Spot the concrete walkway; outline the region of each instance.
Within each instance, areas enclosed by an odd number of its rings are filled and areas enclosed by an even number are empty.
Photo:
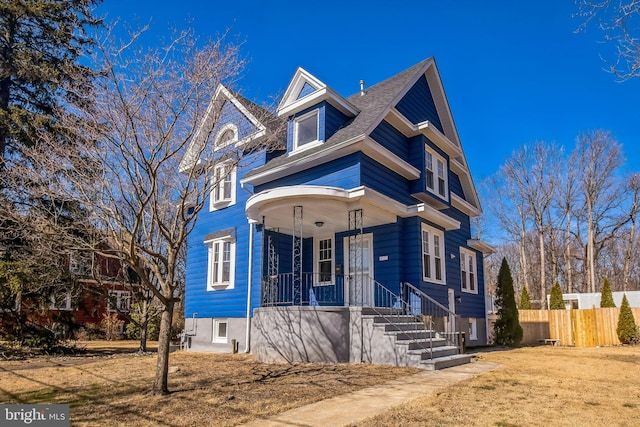
[[[493,362],[477,361],[468,364],[436,371],[426,371],[410,376],[400,378],[379,386],[370,387],[354,392],[321,401],[305,406],[284,412],[265,419],[259,419],[243,425],[249,427],[284,427],[299,426],[310,427],[345,426],[376,415],[404,402],[449,386],[468,379],[500,366]]]

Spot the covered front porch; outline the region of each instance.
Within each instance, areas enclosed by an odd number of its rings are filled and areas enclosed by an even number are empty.
[[[249,220],[262,226],[262,253],[261,306],[328,306],[389,307],[397,306],[399,297],[399,252],[392,255],[396,262],[384,263],[390,258],[386,249],[374,255],[374,241],[381,226],[396,224],[400,217],[420,216],[449,229],[460,227],[458,223],[430,206],[422,204],[407,206],[366,187],[359,187],[348,190],[332,187],[304,186],[281,187],[257,193],[248,200],[246,210]],[[393,267],[395,276],[388,273]],[[378,280],[379,275],[387,280]]]

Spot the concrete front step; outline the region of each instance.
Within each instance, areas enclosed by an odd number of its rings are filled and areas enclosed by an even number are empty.
[[[367,315],[362,318],[368,319],[372,319],[375,325],[391,323],[418,323],[422,324],[422,322],[418,321],[415,316],[407,315],[389,315],[385,316],[373,315]]]
[[[443,357],[456,355],[458,354],[458,350],[456,346],[441,346],[437,347],[412,350],[408,350],[407,353],[417,360],[426,360]]]
[[[434,331],[422,330],[411,330],[407,331],[385,331],[385,335],[395,335],[397,341],[417,340],[430,339],[437,339],[439,338],[438,334]]]
[[[428,370],[437,370],[467,364],[471,361],[473,355],[463,354],[459,354],[448,356],[435,358],[430,360],[423,360],[419,363],[419,367]]]
[[[404,323],[396,322],[388,323],[374,323],[374,326],[380,327],[384,327],[386,332],[401,331],[425,331],[425,325],[421,323],[415,322],[406,322]]]

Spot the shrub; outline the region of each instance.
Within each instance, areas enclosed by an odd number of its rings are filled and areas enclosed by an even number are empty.
[[[150,306],[148,310],[147,335],[147,339],[153,341],[157,341],[159,337],[160,324],[161,318],[161,311],[154,306]],[[138,304],[134,304],[131,316],[132,321],[128,323],[125,328],[124,334],[127,339],[140,339],[140,327],[139,327],[141,316]]]
[[[600,308],[615,308],[616,306],[614,302],[611,287],[607,278],[605,278],[601,291],[601,295]]]
[[[498,312],[498,318],[494,326],[496,343],[500,345],[506,345],[512,347],[517,346],[521,341],[523,337],[523,330],[519,323],[519,318],[518,311],[516,306],[513,285],[513,281],[509,266],[504,257],[499,272],[496,293],[496,305],[499,307]]]
[[[531,304],[530,297],[528,291],[526,287],[523,287],[522,292],[521,290],[520,305],[520,309],[525,310],[530,310],[531,308]]]
[[[114,340],[122,338],[122,332],[124,324],[124,321],[119,319],[117,313],[104,313],[103,318],[100,325],[105,335],[105,340]]]
[[[637,344],[639,340],[638,331],[633,314],[625,294],[623,297],[619,315],[618,323],[616,331],[619,339],[622,344]]]
[[[551,289],[550,298],[549,310],[560,310],[565,309],[565,303],[564,303],[562,291],[557,280]]]

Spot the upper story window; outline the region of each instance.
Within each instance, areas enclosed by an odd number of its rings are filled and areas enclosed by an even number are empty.
[[[476,257],[475,253],[464,248],[460,248],[461,281],[461,285],[462,291],[472,293],[477,293],[477,278]]]
[[[62,310],[67,311],[72,309],[71,292],[64,292],[57,294],[52,294],[50,298],[50,310]]]
[[[120,312],[129,312],[131,305],[131,292],[124,290],[110,290],[108,294],[109,294],[108,310],[111,312],[119,311]]]
[[[425,162],[426,184],[427,190],[448,201],[448,177],[446,160],[441,156],[430,148],[426,148]]]
[[[440,230],[436,229],[425,224],[422,224],[421,233],[422,231],[422,253],[423,275],[423,280],[436,283],[445,284],[445,265],[443,257],[444,253],[444,233]]]
[[[231,163],[227,162],[223,162],[215,166],[210,201],[210,210],[215,210],[235,204],[236,182],[236,167]]]
[[[304,148],[310,144],[319,140],[319,110],[315,110],[311,112],[295,118],[293,126],[293,150]]]
[[[208,289],[212,290],[219,289],[228,289],[233,288],[234,282],[235,252],[235,241],[231,236],[228,236],[208,241],[208,273],[207,277]]]

